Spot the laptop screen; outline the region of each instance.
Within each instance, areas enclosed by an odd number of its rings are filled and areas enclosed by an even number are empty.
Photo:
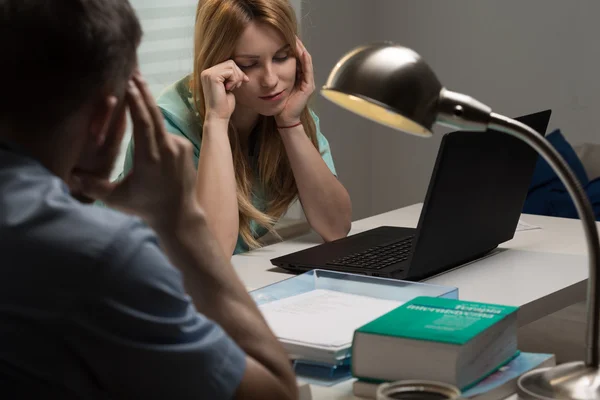
[[[504,133],[490,130],[486,132],[470,132],[458,131],[447,134],[442,140],[419,221],[418,232],[411,263],[410,279],[420,279],[447,270],[449,265],[459,265],[479,254],[483,255],[513,237],[538,157],[536,151],[520,140]],[[547,110],[516,119],[545,136],[551,113]]]

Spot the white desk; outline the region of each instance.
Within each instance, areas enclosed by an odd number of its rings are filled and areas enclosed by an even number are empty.
[[[459,288],[459,299],[519,306],[519,324],[524,325],[585,299],[588,270],[585,241],[581,222],[576,220],[528,215],[524,215],[522,220],[543,229],[517,232],[512,240],[501,245],[499,253],[430,279],[426,282]],[[272,245],[241,255],[233,256],[232,263],[249,291],[293,276],[273,266],[269,259],[313,246],[321,242],[316,234],[312,233],[296,239]],[[351,235],[383,225],[413,227],[417,226],[422,204],[416,204],[411,206],[389,212],[354,222]],[[313,399],[354,399],[351,393],[351,380],[332,387],[313,386]]]

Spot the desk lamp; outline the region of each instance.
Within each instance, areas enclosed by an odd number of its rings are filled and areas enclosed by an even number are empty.
[[[534,370],[522,376],[518,382],[519,395],[524,398],[543,399],[600,399],[599,342],[599,322],[598,271],[600,259],[600,245],[592,208],[581,185],[564,160],[543,136],[524,124],[493,112],[491,108],[466,95],[447,90],[422,58],[412,50],[389,42],[356,48],[344,56],[335,66],[321,92],[324,97],[352,112],[394,129],[423,137],[431,137],[433,124],[444,125],[458,130],[483,131],[490,129],[506,133],[522,140],[537,151],[549,164],[561,179],[573,200],[584,227],[589,255],[589,276],[587,288],[587,319],[585,360],[562,364],[554,367]]]

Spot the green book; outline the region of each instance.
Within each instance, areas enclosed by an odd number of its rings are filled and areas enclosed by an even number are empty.
[[[431,297],[418,297],[357,329],[354,334],[352,350],[352,370],[354,376],[367,381],[388,381],[410,379],[424,379],[440,381],[452,384],[461,389],[470,387],[509,361],[517,354],[517,330],[516,307]]]

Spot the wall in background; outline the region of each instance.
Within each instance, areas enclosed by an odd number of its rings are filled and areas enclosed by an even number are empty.
[[[368,134],[375,128],[375,124],[343,110],[325,99],[319,94],[319,90],[324,84],[331,69],[343,54],[360,43],[371,42],[375,37],[373,28],[372,7],[374,1],[356,0],[303,0],[302,5],[302,37],[313,59],[316,85],[313,107],[320,118],[321,130],[329,141],[339,178],[348,191],[352,200],[353,212],[353,219],[359,219],[371,215],[372,207],[370,188],[372,177],[372,137]]]
[[[571,143],[599,142],[600,108],[600,47],[597,43],[600,33],[597,17],[600,13],[600,2],[591,0],[570,1],[556,0],[489,0],[483,1],[461,0],[446,1],[426,0],[355,0],[348,1],[308,0],[303,3],[304,33],[315,62],[318,86],[323,84],[329,72],[341,55],[358,45],[375,41],[391,40],[413,48],[425,58],[448,88],[468,94],[492,106],[495,111],[514,117],[547,108],[554,109],[549,129],[560,128]],[[350,191],[357,217],[376,214],[423,200],[440,142],[439,136],[426,140],[396,133],[389,129],[359,119],[329,104],[318,95],[317,103],[325,133],[330,140],[341,179]]]

